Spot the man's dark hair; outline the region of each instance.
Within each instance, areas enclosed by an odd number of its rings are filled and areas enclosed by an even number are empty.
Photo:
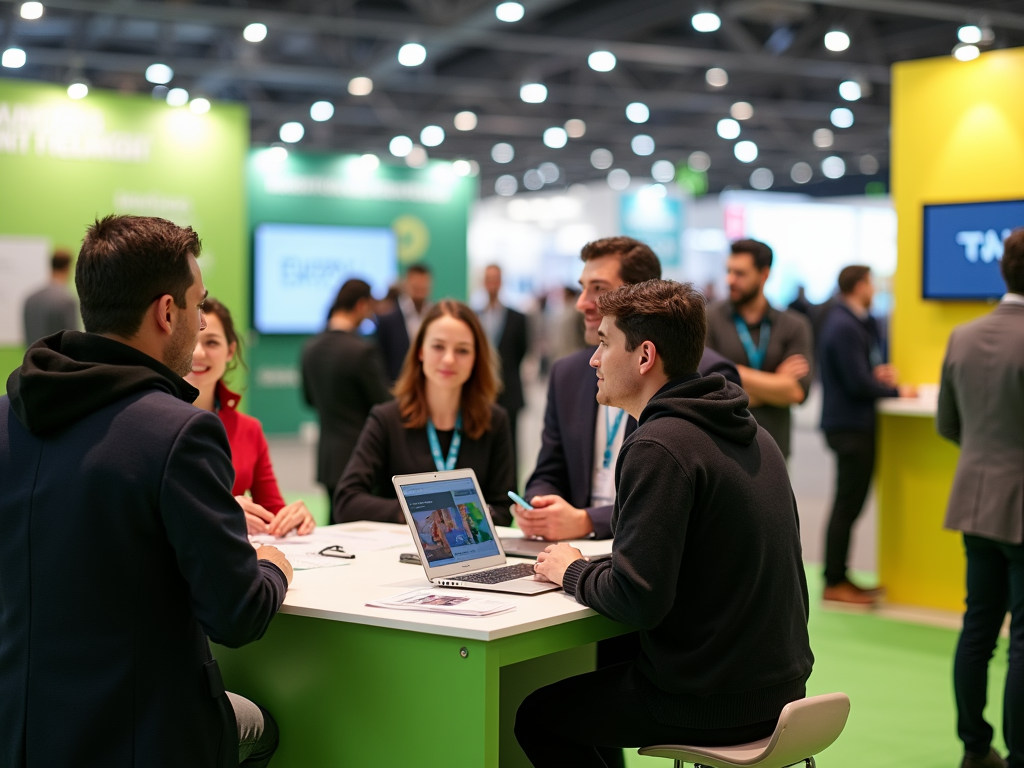
[[[731,255],[750,254],[756,267],[759,271],[770,268],[773,262],[773,250],[765,243],[752,239],[740,239],[731,244]]]
[[[183,228],[161,218],[124,215],[110,215],[95,222],[87,231],[77,262],[75,279],[86,331],[93,333],[110,333],[129,338],[138,331],[147,308],[159,297],[170,294],[179,308],[186,307],[186,293],[194,280],[188,259],[189,254],[198,258],[201,252],[201,241],[191,227]]]
[[[431,271],[428,265],[421,262],[420,263],[416,263],[409,266],[406,271],[406,275],[410,275],[417,274],[429,276],[431,275]]]
[[[70,251],[63,249],[56,249],[53,253],[51,259],[51,271],[55,273],[68,271],[71,265],[72,257]]]
[[[353,310],[359,301],[372,298],[371,287],[367,282],[360,279],[354,278],[346,281],[341,287],[330,309],[329,315],[339,311],[349,312]]]
[[[852,294],[858,284],[870,275],[870,267],[862,265],[851,265],[842,269],[838,278],[838,286],[841,294],[846,295]]]
[[[605,256],[614,256],[619,258],[621,279],[627,284],[634,284],[661,278],[661,265],[659,259],[648,245],[633,238],[622,236],[616,236],[596,240],[586,244],[581,251],[581,260],[585,262]]]
[[[706,299],[692,284],[661,280],[650,280],[638,284],[622,286],[601,296],[597,301],[601,314],[614,316],[616,325],[626,335],[626,351],[632,351],[645,341],[652,342],[663,362],[665,374],[671,379],[696,372],[704,352],[707,330]]]
[[[1014,229],[1004,243],[1004,251],[1000,267],[1003,278],[1010,293],[1024,294],[1024,227]]]

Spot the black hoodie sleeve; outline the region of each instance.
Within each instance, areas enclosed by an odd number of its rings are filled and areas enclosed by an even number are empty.
[[[234,478],[226,435],[218,417],[204,411],[197,411],[180,432],[169,454],[160,495],[160,511],[182,575],[188,583],[193,611],[212,641],[236,648],[261,637],[283,601],[288,586],[284,574],[268,561],[257,561],[254,549],[247,539],[244,513],[230,492]]]
[[[660,623],[674,604],[682,553],[693,502],[693,489],[691,480],[669,451],[658,443],[640,439],[626,446],[620,459],[617,502],[619,508],[615,524],[615,545],[611,560],[584,566],[574,563],[567,572],[563,587],[581,603],[614,620],[644,629],[652,629]]]

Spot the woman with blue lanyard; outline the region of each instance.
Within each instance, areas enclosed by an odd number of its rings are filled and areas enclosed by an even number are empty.
[[[496,525],[508,525],[511,521],[507,492],[515,488],[513,452],[507,412],[494,403],[499,386],[492,349],[476,315],[463,303],[446,299],[434,305],[424,318],[395,385],[395,400],[373,407],[336,490],[332,506],[332,518],[335,523],[364,520],[402,523],[404,519],[391,479],[395,475],[470,468],[474,469]]]

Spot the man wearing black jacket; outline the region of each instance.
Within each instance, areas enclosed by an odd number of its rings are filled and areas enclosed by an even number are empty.
[[[623,444],[615,466],[617,494],[611,523],[615,540],[611,561],[589,563],[568,543],[553,545],[538,557],[537,571],[604,616],[641,628],[642,652],[638,659],[567,679],[534,692],[521,704],[516,721],[516,738],[535,766],[603,766],[597,747],[633,747],[661,743],[736,745],[769,736],[785,704],[803,697],[813,662],[806,628],[808,603],[795,504],[784,459],[773,439],[750,415],[744,391],[719,376],[702,377],[697,371],[706,332],[705,299],[690,286],[664,281],[651,281],[614,290],[601,298],[600,345],[594,355],[600,403],[621,407],[637,419],[639,427]]]
[[[205,325],[201,307],[206,295],[197,261],[201,246],[196,234],[162,219],[112,215],[90,227],[79,256],[76,280],[86,332],[62,331],[32,345],[0,400],[0,763],[9,768],[223,768],[228,765],[267,766],[276,746],[277,728],[267,712],[243,698],[226,693],[206,638],[235,648],[260,638],[283,600],[293,569],[273,546],[255,551],[247,541],[244,515],[231,494],[233,475],[226,433],[217,417],[190,405],[199,393],[185,381],[198,333]]]

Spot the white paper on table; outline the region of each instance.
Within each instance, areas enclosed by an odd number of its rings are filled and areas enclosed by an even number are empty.
[[[317,527],[311,534],[303,536],[290,534],[280,539],[268,534],[253,535],[249,538],[253,543],[267,544],[281,548],[301,547],[311,550],[318,551],[328,546],[334,545],[343,547],[346,553],[372,552],[399,546],[409,546],[411,542],[411,535],[408,530],[384,531],[369,529],[360,530],[346,529],[334,526]]]
[[[419,589],[379,601],[367,602],[366,606],[394,609],[433,612],[471,616],[489,616],[513,610],[516,606],[512,602],[468,595],[447,593],[432,589]]]

